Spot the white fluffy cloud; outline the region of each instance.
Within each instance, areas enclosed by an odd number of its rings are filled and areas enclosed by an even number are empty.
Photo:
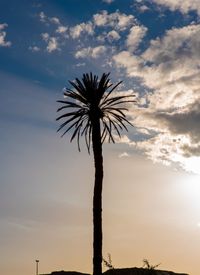
[[[47,50],[49,53],[54,52],[52,51],[59,50],[60,49],[58,43],[57,39],[54,37],[50,37],[49,42],[48,40]]]
[[[49,37],[51,36],[47,33],[42,33],[41,35],[43,40],[47,43],[46,50],[50,53],[54,52],[52,51],[60,50],[58,40],[56,37]]]
[[[126,29],[132,25],[136,22],[135,17],[132,15],[127,15],[118,11],[109,14],[106,10],[105,10],[100,13],[98,13],[93,16],[93,19],[95,26],[100,27],[111,27],[116,30],[122,31]]]
[[[97,41],[103,42],[107,42],[106,41],[110,43],[114,43],[112,42],[120,40],[121,37],[119,33],[115,30],[112,30],[108,32],[103,32],[103,34],[97,36]]]
[[[43,11],[39,13],[39,15],[40,21],[47,24],[52,23],[57,25],[61,25],[59,18],[55,17],[48,17]]]
[[[139,67],[141,62],[141,58],[135,55],[132,55],[129,51],[125,51],[125,50],[114,55],[113,58],[114,62],[115,62],[117,67],[121,67],[125,68],[128,76],[131,77],[136,76],[140,76],[140,72]]]
[[[9,26],[5,23],[1,24],[0,25],[0,47],[7,47],[11,46],[11,42],[10,41],[6,41],[6,31],[5,33],[4,29]]]
[[[94,32],[93,24],[90,22],[86,23],[82,23],[70,28],[70,34],[73,39],[79,38],[82,33],[86,33],[90,35],[92,35]]]
[[[57,17],[48,17],[43,11],[39,13],[39,18],[41,22],[42,22],[49,27],[50,25],[54,31],[51,30],[51,36],[49,33],[49,29],[48,32],[44,33],[41,34],[42,39],[47,43],[46,50],[50,53],[51,53],[57,50],[61,50],[60,46],[65,44],[65,38],[66,40],[69,36],[68,31],[68,26],[66,26],[62,25],[59,18]],[[29,47],[29,49],[36,52],[37,51],[37,47]]]
[[[59,18],[55,17],[53,17],[49,18],[50,21],[55,24],[60,25],[60,21]]]
[[[153,0],[153,2],[160,5],[165,5],[163,6],[167,7],[173,11],[175,10],[179,10],[183,13],[188,13],[188,12],[193,10],[194,12],[195,10],[199,13],[197,14],[200,14],[200,1],[198,0]]]
[[[145,5],[142,5],[138,7],[138,10],[142,13],[146,12],[146,11],[150,9]]]
[[[61,25],[57,27],[59,28],[56,29],[56,32],[62,34],[67,32],[68,28],[69,27]]]
[[[78,58],[87,58],[85,57],[97,58],[101,55],[105,53],[106,49],[106,47],[104,46],[98,46],[93,48],[91,47],[84,48],[80,50],[79,50],[75,53],[75,57]]]
[[[48,32],[41,34],[43,40],[47,43],[46,50],[49,52],[53,52],[56,50],[61,50],[61,47],[66,44],[66,39],[77,39],[84,38],[84,41],[88,41],[89,38],[93,40],[93,42],[98,42],[105,43],[104,47],[102,46],[94,46],[93,48],[87,44],[87,47],[83,47],[81,44],[82,50],[79,46],[75,54],[75,58],[83,58],[89,56],[93,58],[97,58],[101,54],[105,52],[106,43],[112,44],[115,41],[121,40],[122,35],[124,35],[120,33],[129,29],[134,25],[138,25],[137,21],[133,15],[129,14],[122,13],[118,11],[113,13],[109,13],[105,9],[99,13],[93,15],[90,21],[80,23],[70,27],[62,24],[59,18],[55,17],[51,17],[47,16],[44,12],[40,12],[39,17],[40,21],[44,23],[48,28]],[[137,37],[134,42],[139,43],[145,30],[141,28],[141,33],[138,32]],[[131,42],[131,37],[129,37],[127,41]],[[114,51],[114,45],[112,49]]]
[[[49,40],[49,34],[47,33],[42,33],[41,35],[43,40],[46,42]]]
[[[132,54],[128,51],[123,51],[116,54],[113,58],[117,65],[125,68],[129,76],[141,77],[145,85],[150,88],[158,90],[161,89],[163,94],[166,86],[170,88],[169,90],[171,94],[175,90],[179,90],[183,95],[186,91],[188,96],[192,92],[192,98],[196,94],[195,90],[199,88],[198,76],[200,63],[199,62],[200,53],[199,49],[200,39],[200,25],[192,25],[182,28],[174,28],[166,32],[165,36],[151,41],[148,49],[139,56]],[[174,99],[174,105],[180,106],[180,99],[181,95],[177,95],[176,99]],[[172,107],[171,102],[168,103]],[[165,93],[166,98],[167,89]],[[166,99],[165,101],[165,108],[166,106]]]
[[[199,49],[200,41],[200,24],[186,26],[182,28],[174,28],[167,31],[163,38],[158,38],[151,41],[149,47],[142,54],[138,55],[134,54],[129,50],[125,50],[114,55],[113,59],[117,66],[125,68],[126,72],[129,77],[139,77],[144,86],[152,90],[146,96],[147,108],[134,108],[133,113],[135,126],[147,130],[151,135],[144,141],[138,142],[138,148],[143,149],[149,157],[155,161],[161,161],[167,164],[174,162],[180,163],[185,169],[189,170],[187,163],[191,162],[191,158],[195,156],[200,157],[200,104],[200,81],[199,77],[200,73],[200,53]]]
[[[130,49],[128,50],[134,52],[138,47],[140,43],[144,37],[147,31],[147,28],[143,26],[139,26],[139,25],[137,26],[133,26],[130,30],[129,34],[126,41],[127,47]]]
[[[109,32],[108,31],[106,38],[107,36],[107,39],[111,42],[116,41],[114,40],[119,40],[120,39],[120,35],[118,34],[119,33],[114,30],[113,30]]]
[[[93,35],[96,27],[112,27],[112,29],[109,33],[107,37],[114,39],[112,40],[116,40],[120,38],[118,31],[123,31],[125,30],[136,22],[135,18],[133,15],[129,15],[122,13],[118,11],[109,14],[108,11],[104,10],[101,12],[93,15],[93,20],[86,23],[81,23],[74,26],[70,28],[70,34],[73,39],[79,38],[80,37],[82,33],[87,33],[85,34]]]

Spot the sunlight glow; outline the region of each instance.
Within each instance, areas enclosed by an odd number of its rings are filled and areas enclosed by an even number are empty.
[[[197,157],[193,156],[195,157],[186,158],[183,160],[183,164],[186,171],[194,173],[200,175],[200,157]]]

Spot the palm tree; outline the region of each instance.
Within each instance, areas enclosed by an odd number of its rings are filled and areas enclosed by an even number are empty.
[[[98,76],[91,74],[83,74],[82,81],[77,78],[73,82],[69,81],[72,87],[72,89],[65,88],[64,94],[65,100],[59,100],[57,101],[63,105],[57,111],[67,111],[57,118],[57,120],[65,119],[58,129],[57,131],[64,130],[62,137],[70,130],[73,129],[73,130],[70,142],[75,138],[77,139],[78,149],[80,152],[80,145],[79,140],[81,136],[84,136],[88,152],[90,154],[91,143],[93,148],[95,171],[95,176],[93,202],[93,275],[102,275],[102,194],[103,172],[103,164],[102,145],[106,138],[110,142],[115,142],[112,132],[114,130],[115,134],[120,137],[120,131],[124,129],[127,130],[125,123],[132,125],[126,118],[124,112],[128,109],[121,107],[123,103],[135,101],[131,98],[135,95],[119,95],[111,96],[113,91],[117,88],[120,82],[113,86],[110,81],[109,74],[103,74],[99,81]]]

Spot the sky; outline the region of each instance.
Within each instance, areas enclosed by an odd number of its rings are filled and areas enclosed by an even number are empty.
[[[129,93],[136,95],[136,103],[129,107],[128,119],[133,123],[134,127],[123,133],[122,138],[116,140],[116,144],[104,144],[103,150],[105,171],[103,193],[103,254],[105,259],[110,252],[114,267],[141,267],[145,258],[152,264],[160,264],[159,268],[194,275],[199,275],[200,225],[200,45],[200,0],[32,0],[10,1],[0,0],[0,133],[0,273],[6,275],[20,275],[35,274],[35,260],[39,259],[39,273],[49,273],[56,270],[73,270],[92,273],[92,200],[94,175],[93,156],[88,154],[83,141],[80,154],[75,143],[70,143],[68,134],[63,139],[56,131],[59,125],[56,121],[58,105],[55,100],[62,99],[63,88],[69,85],[68,80],[72,80],[86,72],[92,72],[100,76],[105,72],[109,72],[112,83],[123,80],[116,93],[125,94]]]

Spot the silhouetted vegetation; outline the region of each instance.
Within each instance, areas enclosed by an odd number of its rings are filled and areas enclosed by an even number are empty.
[[[64,120],[57,131],[64,129],[62,136],[73,129],[73,132],[70,141],[77,139],[78,149],[80,152],[80,137],[84,136],[88,151],[90,154],[91,143],[93,148],[95,171],[95,177],[93,203],[93,275],[102,275],[102,194],[103,172],[103,164],[102,145],[105,140],[115,143],[112,131],[121,138],[120,131],[124,129],[128,131],[125,123],[132,125],[126,118],[124,111],[128,110],[121,105],[128,102],[134,102],[133,97],[135,95],[118,95],[112,96],[113,91],[122,83],[120,82],[113,86],[109,78],[109,74],[103,74],[99,80],[97,75],[89,74],[84,74],[81,81],[77,78],[73,82],[69,81],[73,89],[66,88],[64,92],[65,100],[57,101],[63,105],[57,111],[67,111],[57,118],[57,120]]]
[[[150,275],[156,274],[155,269],[161,264],[151,265],[147,259],[143,259],[143,268],[147,269],[147,273]]]
[[[158,269],[150,270],[146,268],[140,268],[134,267],[132,268],[125,268],[109,269],[105,272],[103,273],[106,275],[151,275],[149,274],[158,275],[189,275],[187,274],[179,273],[175,273],[171,271],[160,270]],[[151,271],[153,273],[148,273]]]
[[[108,257],[107,261],[104,257],[103,260],[103,262],[106,268],[107,267],[109,269],[114,269],[114,267],[112,263],[111,255],[112,254],[108,253]]]
[[[140,268],[134,267],[132,268],[125,268],[109,269],[102,274],[106,275],[149,275],[149,269],[145,268]],[[78,272],[70,271],[55,271],[50,274],[52,275],[90,275],[88,274]],[[170,271],[154,269],[154,273],[151,274],[160,275],[187,275],[189,274],[181,273],[177,273]],[[46,275],[48,275],[47,273]]]

